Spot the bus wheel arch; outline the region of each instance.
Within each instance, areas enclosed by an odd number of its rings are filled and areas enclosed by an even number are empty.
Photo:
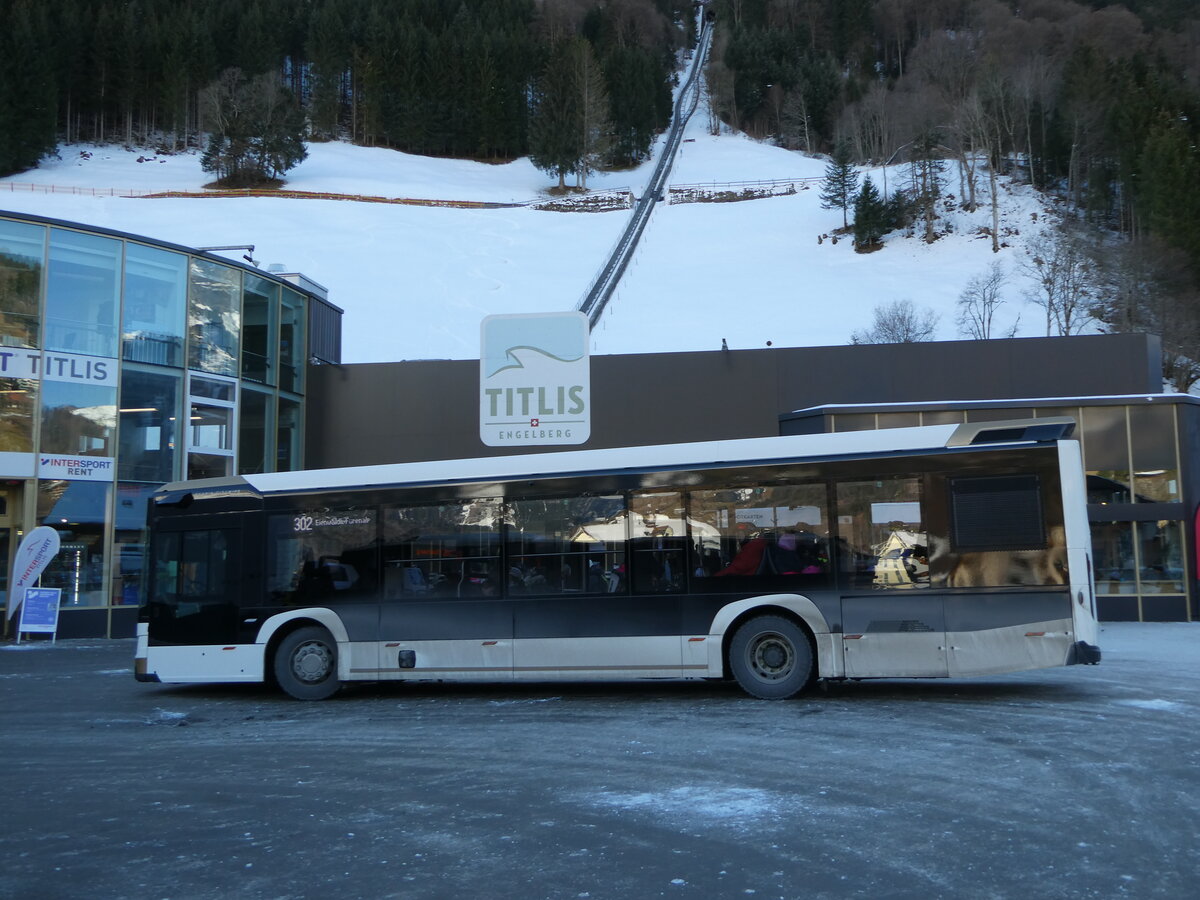
[[[815,681],[818,673],[818,652],[815,637],[807,622],[787,609],[776,607],[758,607],[748,611],[729,624],[723,640],[723,656],[725,676],[734,680],[750,695],[760,699],[788,699],[802,692]]]
[[[320,700],[330,698],[343,687],[339,677],[339,654],[337,640],[327,627],[311,619],[299,619],[278,631],[272,638],[267,651],[268,669],[275,684],[288,695],[299,700]]]

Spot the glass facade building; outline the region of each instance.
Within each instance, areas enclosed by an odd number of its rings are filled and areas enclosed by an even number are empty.
[[[147,500],[156,487],[174,480],[299,469],[302,465],[305,386],[312,311],[319,306],[323,328],[340,328],[340,310],[328,304],[318,286],[299,276],[276,276],[202,251],[81,225],[0,211],[0,602],[7,596],[14,553],[23,535],[38,525],[58,530],[62,549],[41,577],[41,586],[61,588],[60,636],[132,636],[143,571],[143,530]],[[323,345],[341,347],[326,335]]]
[[[1197,572],[1191,571],[1195,531],[1190,510],[1197,509],[1198,472],[1190,471],[1200,433],[1200,402],[1191,396],[1165,394],[1140,396],[902,404],[829,406],[800,411],[785,417],[785,433],[820,430],[841,431],[1069,415],[1078,423],[1073,437],[1080,442],[1086,473],[1099,618],[1103,621],[1193,621],[1200,617],[1196,597]]]

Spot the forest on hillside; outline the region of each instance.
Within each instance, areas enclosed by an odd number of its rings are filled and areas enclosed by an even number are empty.
[[[531,121],[543,77],[568,44],[586,45],[587,61],[603,80],[608,165],[630,165],[644,157],[654,136],[669,120],[676,48],[693,39],[694,18],[689,0],[549,0],[133,0],[0,0],[0,175],[28,168],[59,142],[114,142],[172,150],[201,146],[211,123],[205,117],[204,92],[232,69],[247,77],[274,73],[303,109],[307,140],[341,139],[422,154],[505,161],[531,152]]]
[[[886,229],[924,218],[923,237],[936,240],[936,205],[995,202],[997,175],[1010,175],[1055,197],[1064,225],[1031,251],[1030,271],[1043,288],[1047,333],[1070,333],[1097,319],[1110,328],[1163,333],[1172,382],[1186,390],[1200,377],[1200,231],[1200,10],[1192,0],[685,0],[54,0],[0,0],[0,175],[28,169],[63,142],[113,142],[171,152],[194,147],[228,183],[231,155],[246,143],[280,172],[303,157],[303,142],[337,139],[417,153],[500,161],[527,155],[565,189],[568,174],[583,186],[590,170],[636,165],[668,122],[681,50],[694,45],[698,18],[711,20],[715,36],[705,74],[715,130],[724,124],[800,152],[832,154],[844,168],[890,162],[910,165],[912,177],[866,205],[852,197],[872,243]],[[270,147],[253,131],[265,122],[293,132]]]
[[[1046,333],[1070,334],[1098,322],[1108,330],[1149,331],[1163,335],[1168,379],[1182,391],[1200,382],[1200,7],[1192,0],[714,0],[711,7],[719,24],[707,76],[714,116],[752,135],[856,164],[909,163],[912,177],[891,197],[898,209],[873,213],[890,227],[927,215],[922,233],[934,239],[933,214],[938,203],[954,202],[973,209],[981,200],[980,180],[986,177],[994,200],[997,174],[1011,175],[1048,193],[1063,211],[1061,226],[1034,245],[1024,269],[1041,287],[1035,301],[1046,310]],[[969,285],[965,318],[979,320],[980,308],[996,303],[996,283]],[[861,212],[871,207],[860,194],[847,200]]]

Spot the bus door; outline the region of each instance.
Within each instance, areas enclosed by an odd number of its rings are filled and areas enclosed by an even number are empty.
[[[160,521],[151,546],[150,577],[147,606],[141,620],[148,622],[150,643],[161,645],[214,645],[239,643],[243,576],[242,531],[238,516],[232,515],[177,516],[168,522]]]
[[[921,476],[887,476],[880,478],[836,482],[837,524],[836,563],[842,595],[842,635],[846,675],[850,677],[919,677],[948,675],[944,605],[943,595],[930,593],[928,527]]]

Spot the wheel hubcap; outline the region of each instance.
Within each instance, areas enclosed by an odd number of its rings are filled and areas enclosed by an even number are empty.
[[[326,645],[316,642],[310,642],[302,645],[296,649],[292,659],[292,671],[300,681],[307,683],[315,683],[323,680],[331,673],[333,662],[333,657],[330,650]]]
[[[793,650],[790,643],[780,635],[769,633],[757,637],[752,643],[750,649],[750,659],[753,670],[761,678],[768,680],[777,680],[788,676],[793,665]]]

